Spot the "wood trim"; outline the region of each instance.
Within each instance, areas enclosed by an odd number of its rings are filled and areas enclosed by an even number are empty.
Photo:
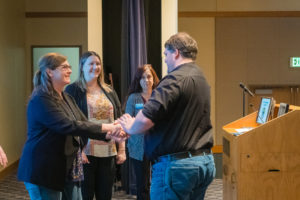
[[[215,146],[214,145],[212,149],[213,153],[223,153],[223,145],[216,145]]]
[[[180,12],[178,13],[178,17],[191,17],[195,18],[204,17],[300,17],[300,11],[243,11],[245,12],[237,11],[216,11],[218,12],[212,11],[197,11],[195,12]]]
[[[17,170],[19,164],[19,160],[16,161],[10,165],[0,172],[0,180],[4,179],[7,175],[8,176],[13,172]]]
[[[25,17],[28,18],[87,18],[87,12],[25,12]]]

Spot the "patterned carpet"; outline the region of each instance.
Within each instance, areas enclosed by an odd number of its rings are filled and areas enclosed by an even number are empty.
[[[0,180],[0,200],[28,200],[30,199],[26,190],[23,183],[16,180],[16,172],[13,173],[2,180]],[[222,179],[215,179],[211,185],[209,187],[206,193],[205,200],[222,200]],[[115,192],[112,199],[115,200],[129,200],[136,199],[136,197],[132,195],[127,195],[121,192]]]

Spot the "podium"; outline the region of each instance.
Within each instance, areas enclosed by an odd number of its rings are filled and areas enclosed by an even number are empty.
[[[271,119],[265,124],[256,124],[257,111],[224,126],[223,141],[223,200],[300,200],[300,107],[290,106],[289,112],[281,116]],[[251,130],[240,135],[235,136],[236,130],[245,127],[252,127]],[[277,116],[279,105],[275,105],[274,114]]]

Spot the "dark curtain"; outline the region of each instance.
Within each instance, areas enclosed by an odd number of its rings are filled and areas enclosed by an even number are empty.
[[[107,76],[110,72],[112,74],[114,89],[117,93],[121,102],[121,78],[122,80],[121,73],[122,75],[121,68],[121,31],[122,9],[122,1],[118,0],[102,0],[102,18],[103,40],[102,38],[103,44],[103,67]],[[106,75],[106,82],[110,83]]]
[[[128,0],[102,0],[102,7],[103,31],[103,61],[105,73],[106,74],[112,73],[114,87],[123,105],[127,94],[128,88],[131,82],[131,71],[129,71],[130,64],[129,62],[130,56],[137,56],[132,54],[131,55],[128,47],[130,42],[129,27],[129,15],[129,10],[122,6],[127,4]],[[144,7],[146,35],[146,51],[147,63],[152,64],[159,78],[161,78],[161,0],[144,0]],[[105,80],[109,83],[108,76]],[[139,51],[137,55],[140,55]]]
[[[147,57],[146,34],[145,25],[144,4],[144,0],[123,0],[122,11],[122,44],[121,67],[122,79],[121,83],[122,91],[122,95],[123,99],[127,94],[127,90],[134,76],[137,67],[147,63]]]
[[[105,74],[112,73],[114,87],[124,108],[128,88],[132,80],[137,67],[147,63],[152,64],[157,74],[161,79],[161,0],[102,0],[103,38],[103,59]],[[121,176],[123,189],[128,193],[133,193],[136,191],[130,191],[130,185],[134,188],[134,183],[129,176],[130,164],[127,160],[121,167]],[[126,158],[129,158],[128,153]]]
[[[121,84],[123,101],[127,95],[127,90],[130,84],[134,77],[137,68],[142,65],[147,63],[147,57],[146,34],[145,25],[144,4],[144,0],[123,0],[122,9],[122,54],[121,58],[122,60],[121,64],[122,78]],[[135,174],[128,159],[124,164],[122,176],[123,176],[123,185],[126,192],[132,194],[136,194],[136,189]],[[129,158],[129,154],[127,157]]]
[[[161,53],[161,0],[144,0],[145,8],[145,23],[146,27],[147,49],[147,53],[148,63],[152,65],[158,76],[161,80],[162,74],[162,65],[161,60],[162,62]]]

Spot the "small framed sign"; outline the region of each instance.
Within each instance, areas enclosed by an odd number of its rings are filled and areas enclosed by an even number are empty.
[[[300,57],[290,57],[290,67],[293,68],[300,68]]]

